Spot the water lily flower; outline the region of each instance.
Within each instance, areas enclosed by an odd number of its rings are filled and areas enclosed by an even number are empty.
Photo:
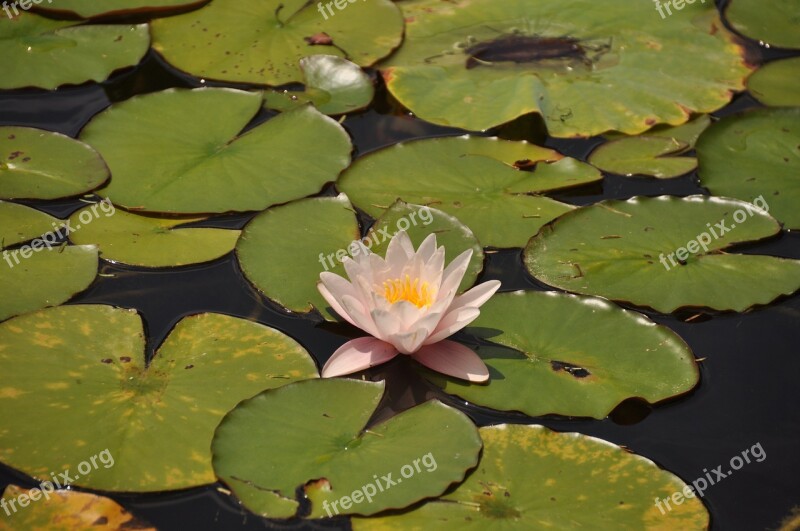
[[[345,256],[343,264],[350,281],[330,272],[321,272],[318,289],[336,313],[353,325],[367,332],[369,336],[351,340],[336,351],[322,369],[322,377],[332,377],[352,373],[389,361],[399,354],[406,354],[428,368],[447,375],[475,382],[488,381],[488,369],[478,355],[469,348],[447,338],[474,321],[480,315],[479,308],[500,288],[500,281],[494,280],[485,282],[460,295],[457,291],[472,256],[472,250],[464,251],[444,269],[445,247],[437,247],[435,234],[428,235],[416,252],[406,231],[400,231],[393,237],[388,246],[385,259],[367,251],[357,254],[355,259]]]

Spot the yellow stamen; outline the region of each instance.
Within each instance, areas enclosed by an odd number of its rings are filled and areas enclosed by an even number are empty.
[[[384,291],[384,296],[389,303],[395,303],[401,301],[406,301],[411,303],[420,308],[429,306],[433,303],[435,295],[431,289],[428,282],[424,282],[420,285],[419,279],[416,278],[412,281],[409,275],[405,275],[405,279],[398,279],[388,280],[383,283]]]

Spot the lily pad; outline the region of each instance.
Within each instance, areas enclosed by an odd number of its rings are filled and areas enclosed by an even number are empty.
[[[200,221],[206,218],[179,219],[163,217],[139,215],[109,208],[110,203],[102,202],[75,212],[70,218],[74,231],[70,236],[71,241],[78,244],[95,244],[100,248],[102,259],[145,267],[174,267],[214,260],[232,251],[242,231],[211,228],[180,228],[185,224]]]
[[[737,198],[748,201],[757,196],[763,196],[768,204],[770,213],[790,229],[800,229],[800,125],[800,108],[777,108],[773,109],[759,109],[723,118],[704,133],[697,144],[700,182],[714,194]]]
[[[51,491],[52,487],[46,484],[44,488],[24,489],[14,485],[7,486],[3,494],[3,499],[7,501],[5,507],[14,507],[14,512],[0,520],[0,531],[75,531],[80,530],[107,531],[156,531],[156,529],[134,518],[125,508],[108,498],[92,494],[68,490]],[[11,504],[18,504],[21,498],[26,507]]]
[[[671,178],[683,175],[697,168],[697,159],[690,157],[677,157],[673,156],[686,150],[689,144],[670,138],[641,136],[614,140],[603,144],[593,151],[588,160],[596,167],[604,171],[627,176],[638,175],[650,176],[658,178]]]
[[[181,319],[150,362],[145,365],[145,340],[142,319],[133,311],[98,305],[64,306],[27,315],[0,324],[0,406],[16,415],[5,415],[0,423],[0,461],[36,478],[48,478],[51,471],[69,471],[75,485],[101,490],[146,492],[182,489],[214,482],[210,451],[212,433],[224,415],[240,401],[264,390],[318,375],[313,360],[298,343],[276,330],[254,322],[218,314],[200,314]],[[90,456],[107,449],[115,461],[112,467],[99,466],[77,475],[77,467]]]
[[[391,508],[403,508],[422,499],[442,494],[450,485],[461,481],[468,470],[477,464],[481,443],[477,429],[466,415],[437,401],[426,402],[377,425],[367,425],[383,394],[384,383],[342,379],[322,379],[296,383],[277,390],[266,392],[242,403],[225,417],[216,432],[212,446],[215,472],[233,491],[245,507],[262,517],[289,518],[295,515],[298,505],[294,493],[301,487],[311,504],[309,518],[319,518],[341,514],[372,514]],[[430,437],[446,429],[447,437]]]
[[[50,0],[50,3],[43,3],[37,7],[41,11],[61,14],[66,13],[83,18],[91,18],[105,16],[115,16],[147,14],[152,15],[167,14],[178,9],[185,9],[200,6],[209,0],[104,0],[100,1],[94,0],[58,0],[54,3]]]
[[[3,250],[0,265],[0,321],[13,316],[64,303],[90,286],[96,277],[98,265],[98,249],[93,246],[46,247],[44,240],[36,240],[33,244],[12,250]]]
[[[352,147],[348,135],[339,124],[309,106],[279,115],[245,132],[240,133],[261,108],[262,98],[260,94],[228,89],[204,88],[192,90],[174,89],[135,97],[113,106],[93,119],[81,134],[81,139],[95,147],[105,159],[114,175],[110,184],[98,193],[110,198],[114,204],[130,209],[169,213],[200,213],[259,210],[318,192],[325,183],[333,180],[349,162]]]
[[[749,92],[760,102],[765,105],[774,107],[787,106],[800,106],[800,56],[788,59],[770,62],[759,69],[748,79],[747,86]]]
[[[344,268],[335,256],[344,257],[352,243],[360,238],[360,231],[353,207],[345,195],[341,194],[337,197],[324,197],[305,199],[285,205],[272,208],[256,216],[244,229],[236,248],[237,255],[245,276],[266,296],[291,311],[305,313],[317,309],[327,318],[334,318],[327,311],[328,304],[322,297],[316,287],[322,271],[330,271],[345,276]]]
[[[300,67],[304,74],[305,92],[286,90],[282,91],[272,90],[265,93],[265,107],[281,111],[287,111],[310,102],[321,112],[328,115],[338,115],[361,109],[369,105],[374,96],[374,88],[368,75],[357,65],[340,57],[328,55],[315,55],[299,60]]]
[[[454,217],[434,208],[410,204],[400,201],[393,205],[374,223],[364,241],[373,244],[371,250],[385,257],[391,237],[403,229],[407,232],[416,250],[430,233],[436,233],[437,245],[445,247],[445,263],[448,264],[464,251],[472,248],[473,254],[459,288],[459,292],[465,291],[474,285],[483,267],[485,257],[482,246],[475,237],[471,230]]]
[[[533,276],[544,283],[572,292],[599,296],[650,307],[664,314],[685,307],[706,307],[718,310],[743,311],[757,304],[767,304],[779,296],[791,294],[800,287],[800,261],[760,255],[729,254],[724,250],[736,244],[761,240],[781,232],[779,224],[761,208],[738,200],[699,196],[683,198],[663,196],[655,198],[635,197],[626,201],[610,200],[579,209],[562,216],[530,240],[524,255],[526,267]]]
[[[60,220],[47,214],[26,206],[8,202],[0,201],[0,250],[13,245],[31,240],[53,230],[53,224]]]
[[[456,529],[470,531],[493,529],[528,531],[532,529],[708,529],[710,515],[689,486],[672,473],[662,470],[653,462],[606,441],[576,433],[558,433],[541,426],[503,425],[479,428],[485,449],[477,469],[451,493],[411,510],[376,518],[354,518],[353,531],[435,530]],[[653,500],[671,497],[678,492],[685,500],[679,505],[673,502],[671,511],[659,510]]]
[[[554,414],[603,419],[622,401],[634,397],[655,403],[690,391],[699,382],[699,371],[691,351],[684,341],[667,327],[656,324],[640,314],[622,309],[603,299],[550,292],[518,292],[497,294],[482,306],[480,316],[467,331],[500,345],[481,346],[476,350],[491,371],[488,385],[471,385],[427,371],[426,376],[446,391],[474,403],[495,409],[520,411],[531,416]]]
[[[652,2],[575,0],[567,6],[560,0],[522,2],[515,0],[411,0],[400,3],[406,20],[406,38],[400,50],[380,65],[390,93],[420,118],[437,124],[484,131],[529,113],[541,113],[550,135],[557,137],[588,137],[612,130],[636,135],[659,123],[684,124],[692,112],[706,113],[727,105],[733,92],[742,89],[749,70],[731,33],[725,29],[712,2],[687,4],[680,13],[661,19]]]
[[[681,125],[676,126],[672,126],[664,124],[657,125],[647,131],[638,137],[656,137],[669,139],[673,139],[681,143],[686,144],[685,151],[693,149],[701,133],[712,123],[710,116],[706,114],[702,114],[691,120]],[[617,132],[608,132],[601,136],[609,140],[615,140],[633,137]]]
[[[757,0],[729,0],[725,12],[726,17],[732,27],[745,36],[776,47],[793,48],[800,48],[800,35],[797,30],[800,23],[800,5],[794,0],[771,0],[766,10],[764,3]]]
[[[81,84],[88,81],[103,82],[116,70],[138,64],[149,48],[150,40],[147,24],[133,25],[82,25],[78,22],[53,20],[30,13],[22,11],[12,18],[0,15],[0,39],[3,43],[3,52],[0,56],[0,89],[12,89],[30,87],[53,89],[66,84]]]
[[[522,142],[463,136],[419,140],[398,144],[361,157],[340,177],[337,186],[348,195],[356,206],[377,218],[398,199],[414,204],[429,205],[456,217],[471,229],[482,245],[496,247],[520,247],[546,223],[575,207],[536,194],[601,181],[601,173],[587,164],[565,157],[553,150]],[[519,169],[534,167],[532,172]]]
[[[304,75],[298,65],[299,60],[309,55],[324,54],[344,57],[360,66],[370,66],[402,43],[403,21],[399,8],[388,0],[375,0],[354,3],[340,0],[333,9],[333,2],[327,3],[328,9],[321,3],[298,0],[215,0],[201,9],[183,15],[152,21],[153,48],[175,67],[196,76],[225,81],[256,84],[277,85],[303,81]]]
[[[61,134],[32,128],[11,126],[12,127],[0,127],[0,198],[53,199],[78,195],[88,192],[104,183],[110,176],[109,171],[99,154],[88,145]]]

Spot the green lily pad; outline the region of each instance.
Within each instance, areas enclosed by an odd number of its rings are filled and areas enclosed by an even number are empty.
[[[683,175],[697,168],[697,159],[690,157],[680,157],[670,156],[685,151],[689,144],[670,138],[641,136],[614,140],[603,144],[593,151],[588,160],[592,164],[601,170],[626,176],[641,175],[659,178],[671,178]]]
[[[402,43],[403,21],[399,8],[388,0],[373,0],[353,3],[342,0],[326,3],[333,11],[332,15],[319,3],[302,0],[215,0],[201,9],[183,15],[152,21],[153,48],[175,67],[196,76],[225,81],[256,84],[277,85],[303,81],[304,75],[298,65],[299,60],[309,55],[324,54],[344,57],[360,66],[370,66]]]
[[[174,267],[214,260],[232,251],[242,231],[211,228],[180,228],[184,224],[200,221],[206,218],[180,219],[139,215],[109,208],[110,203],[101,202],[76,212],[69,218],[75,231],[69,236],[72,242],[78,244],[95,244],[100,248],[102,259],[145,267]]]
[[[763,66],[748,78],[747,87],[749,92],[760,102],[765,105],[774,107],[787,106],[800,106],[800,57],[789,58],[789,59],[774,61]]]
[[[576,0],[566,6],[562,0],[523,2],[516,0],[411,0],[400,3],[406,20],[406,39],[398,52],[379,65],[392,95],[416,115],[432,123],[482,131],[529,113],[540,113],[552,137],[589,137],[611,130],[637,135],[659,123],[683,124],[693,112],[704,113],[718,109],[730,101],[733,91],[742,90],[750,67],[744,62],[742,49],[734,43],[734,36],[725,29],[712,2],[685,4],[681,12],[662,19],[652,2]]]
[[[240,133],[261,108],[262,98],[260,94],[228,89],[203,88],[192,90],[174,89],[135,97],[111,107],[94,118],[81,134],[81,139],[92,145],[102,154],[114,175],[110,184],[98,193],[110,198],[114,204],[130,209],[169,213],[200,213],[259,210],[318,192],[326,182],[332,181],[349,162],[352,147],[348,135],[339,124],[309,106],[279,115],[244,133]]]
[[[16,415],[5,415],[0,423],[0,461],[36,478],[49,478],[50,471],[70,471],[75,485],[100,490],[145,492],[182,489],[214,482],[210,450],[213,432],[224,415],[240,401],[264,390],[318,375],[313,360],[297,342],[276,330],[254,322],[218,314],[201,314],[184,318],[175,327],[150,362],[145,365],[145,340],[142,319],[133,311],[98,305],[64,306],[27,315],[0,324],[0,406]],[[113,466],[97,466],[75,478],[80,462],[106,449],[114,460]]]
[[[780,225],[760,207],[761,198],[756,198],[758,207],[737,200],[713,197],[695,196],[684,198],[662,196],[657,198],[635,197],[626,201],[610,200],[579,209],[562,216],[530,240],[524,255],[526,267],[533,276],[544,283],[572,292],[599,296],[649,307],[665,314],[686,307],[706,307],[718,310],[743,311],[757,304],[767,304],[779,296],[791,294],[800,287],[800,261],[757,255],[728,254],[725,250],[735,244],[756,241],[770,237],[780,232]]]
[[[655,137],[669,139],[673,139],[685,145],[684,152],[693,149],[700,135],[711,123],[711,119],[709,115],[703,114],[679,126],[672,126],[664,124],[657,125],[647,131],[639,137]],[[632,137],[616,132],[610,132],[601,136],[609,140],[614,140]]]
[[[8,202],[0,201],[0,250],[13,245],[31,240],[53,230],[53,224],[58,223],[58,219],[47,214],[26,206]]]
[[[42,11],[60,14],[66,13],[83,18],[89,18],[112,15],[117,16],[146,13],[152,15],[166,14],[177,9],[185,9],[200,6],[209,0],[104,0],[100,1],[94,0],[55,0],[55,4],[50,0],[50,3],[42,3],[37,8]]]
[[[314,55],[300,60],[299,64],[304,74],[305,92],[285,90],[281,91],[273,90],[265,93],[265,107],[281,111],[287,111],[310,102],[321,112],[328,115],[342,114],[365,108],[374,98],[374,88],[369,77],[358,65],[336,56],[326,55]]]
[[[289,518],[295,515],[298,505],[294,492],[301,487],[311,504],[309,518],[320,518],[341,514],[372,514],[391,508],[403,508],[422,499],[440,495],[452,484],[461,481],[468,470],[477,464],[481,443],[477,429],[466,415],[437,401],[431,401],[403,412],[377,425],[367,426],[383,394],[384,384],[344,379],[322,379],[296,383],[277,390],[266,392],[242,403],[225,417],[216,432],[212,446],[214,471],[233,491],[244,506],[260,516],[275,518]],[[430,437],[446,429],[447,437]]]
[[[545,224],[575,207],[535,194],[576,186],[601,180],[601,173],[589,165],[561,155],[553,150],[522,142],[464,136],[418,140],[399,144],[369,154],[356,160],[339,179],[337,186],[351,198],[353,204],[377,218],[399,198],[409,203],[433,206],[457,218],[471,229],[482,245],[496,247],[520,247]],[[530,168],[535,164],[534,172],[522,171],[517,168]]]
[[[768,63],[757,70],[747,81],[747,89],[753,97],[765,105],[772,107],[800,107],[800,57],[793,57]]]
[[[0,321],[13,316],[64,303],[78,293],[83,291],[91,285],[97,275],[98,261],[98,248],[91,246],[46,247],[44,240],[37,240],[30,245],[11,250],[3,250],[0,265]]]
[[[3,494],[3,498],[6,502],[5,507],[13,508],[14,512],[0,520],[0,531],[75,531],[80,530],[105,531],[156,531],[156,529],[134,518],[126,509],[109,498],[93,494],[67,490],[52,491],[48,484],[44,488],[24,489],[14,485],[8,485]],[[20,507],[20,498],[25,505]]]
[[[794,0],[771,0],[768,6],[758,0],[729,0],[725,12],[726,17],[732,27],[745,36],[776,47],[793,48],[800,48],[800,35],[797,30],[800,23],[800,5]]]
[[[458,291],[463,292],[474,285],[483,267],[485,257],[482,246],[470,229],[454,217],[434,208],[408,204],[402,201],[396,201],[373,225],[364,241],[373,244],[371,250],[385,257],[391,237],[403,229],[407,232],[416,250],[430,233],[436,233],[437,245],[445,247],[445,264],[448,264],[464,251],[472,248],[473,254]]]
[[[0,127],[0,198],[53,199],[84,194],[106,182],[111,174],[99,154],[88,145],[61,134],[32,128],[10,126],[12,127]]]
[[[520,411],[531,416],[554,414],[603,419],[622,401],[634,397],[655,403],[690,391],[699,382],[699,370],[690,349],[678,335],[665,326],[657,325],[641,314],[625,310],[603,299],[550,292],[519,292],[497,294],[481,307],[481,315],[467,331],[503,346],[482,346],[476,350],[491,371],[488,385],[471,385],[427,371],[426,376],[446,391],[474,403],[495,409]]]
[[[3,52],[0,56],[0,89],[12,89],[30,87],[53,89],[66,84],[81,84],[88,81],[103,82],[116,70],[138,64],[149,48],[150,39],[147,25],[82,25],[73,21],[53,20],[22,11],[19,15],[9,19],[3,12],[0,18],[0,39],[3,43]]]
[[[763,196],[768,204],[770,214],[779,220],[789,229],[800,229],[800,125],[800,108],[777,108],[773,109],[759,109],[723,118],[707,130],[701,137],[697,145],[700,182],[714,194],[737,198],[748,201],[757,196]]]
[[[305,199],[281,206],[275,207],[257,215],[244,229],[235,250],[243,271],[248,280],[266,296],[291,311],[305,313],[317,308],[326,318],[334,319],[327,311],[328,304],[316,288],[321,272],[328,270],[345,277],[344,268],[335,256],[344,257],[352,243],[360,238],[360,232],[354,209],[345,195],[341,194],[337,197],[324,197]]]
[[[353,531],[452,530],[477,531],[481,530],[528,531],[534,529],[668,529],[699,530],[709,528],[709,514],[689,486],[670,472],[659,469],[655,463],[611,443],[577,433],[557,433],[542,426],[504,425],[479,428],[485,448],[478,469],[451,493],[411,510],[376,518],[353,518]],[[670,504],[671,510],[659,509],[653,500],[672,497],[677,492],[684,501]]]

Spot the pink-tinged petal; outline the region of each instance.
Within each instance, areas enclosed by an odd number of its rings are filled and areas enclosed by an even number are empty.
[[[449,309],[452,310],[463,307],[469,307],[478,308],[491,298],[501,286],[501,282],[497,280],[492,280],[480,284],[474,287],[463,294],[455,297]]]
[[[386,339],[395,334],[401,333],[400,322],[392,311],[381,309],[373,309],[370,314],[377,328],[379,336]]]
[[[341,304],[344,309],[353,320],[355,326],[363,330],[372,336],[379,339],[383,339],[371,317],[362,303],[354,297],[346,295],[341,299]]]
[[[353,320],[344,309],[336,298],[329,291],[321,281],[317,286],[319,291],[328,304],[329,304],[336,314],[349,323],[354,326],[357,326]]]
[[[448,312],[439,323],[434,331],[425,341],[424,345],[429,345],[444,340],[465,327],[475,320],[480,315],[480,311],[476,308],[467,307],[469,308],[461,308]]]
[[[384,339],[393,345],[401,354],[412,354],[417,351],[422,347],[423,343],[428,336],[429,331],[422,328],[420,328],[410,332],[395,334]]]
[[[399,274],[406,262],[414,256],[414,252],[413,245],[409,237],[405,231],[399,231],[391,240],[387,248],[385,259],[395,275]]]
[[[450,376],[473,382],[486,382],[489,377],[488,369],[480,357],[473,351],[467,347],[455,342],[447,340],[423,347],[411,356],[419,363],[437,372]]]
[[[386,362],[397,356],[398,352],[392,345],[371,337],[362,337],[350,341],[335,351],[322,370],[322,377],[327,378],[354,373]]]
[[[431,233],[426,237],[420,245],[417,250],[417,254],[424,262],[428,262],[433,255],[437,248],[436,243],[436,237],[435,233]]]
[[[343,296],[351,296],[359,298],[359,291],[357,287],[340,276],[330,272],[322,272],[320,275],[320,280],[331,298],[329,300],[325,292],[319,291],[337,312],[344,317],[345,310],[342,304]],[[347,320],[352,322],[350,318]]]
[[[431,287],[438,293],[440,289],[443,276],[443,272],[445,259],[445,251],[444,247],[439,247],[433,255],[427,262],[424,267],[423,273],[423,279],[428,282]]]
[[[368,259],[358,261],[346,256],[342,262],[344,268],[347,275],[351,282],[355,282],[356,279],[368,276],[371,276],[371,269]]]
[[[472,249],[468,249],[456,257],[446,268],[443,273],[442,285],[443,289],[449,285],[453,285],[458,286],[463,278],[473,254]]]

